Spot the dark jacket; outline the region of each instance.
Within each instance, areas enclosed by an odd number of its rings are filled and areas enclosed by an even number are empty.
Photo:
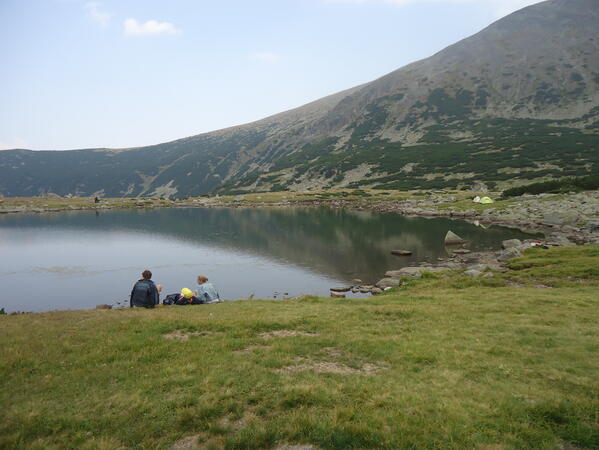
[[[191,299],[188,299],[177,293],[178,294],[171,294],[167,295],[163,301],[163,305],[178,305],[182,306],[189,305],[195,305],[202,304],[206,303],[206,301],[195,296],[192,296]]]
[[[141,279],[135,283],[130,296],[130,306],[152,308],[159,303],[159,294],[153,280]]]

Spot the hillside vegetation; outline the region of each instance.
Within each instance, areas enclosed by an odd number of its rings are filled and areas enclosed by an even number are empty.
[[[523,9],[426,59],[410,64],[371,82],[257,122],[152,146],[126,149],[90,149],[65,152],[14,150],[0,152],[0,194],[7,196],[34,196],[49,192],[79,196],[131,197],[144,196],[180,198],[207,194],[363,187],[382,189],[470,188],[482,182],[497,190],[525,183],[590,174],[599,165],[599,3],[595,0],[548,0]]]
[[[582,177],[566,178],[543,182],[529,184],[505,190],[502,194],[503,197],[513,197],[525,194],[557,193],[576,192],[587,190],[595,190],[599,189],[599,174],[595,174],[587,177]]]
[[[155,310],[68,311],[0,317],[2,331],[0,369],[0,448],[194,448],[274,448],[300,443],[318,448],[366,448],[599,449],[599,326],[596,319],[599,313],[599,245],[546,250],[533,249],[511,263],[512,271],[474,280],[455,273],[428,275],[386,295],[364,299],[336,299],[309,297],[287,301],[243,301],[196,307],[162,307]]]

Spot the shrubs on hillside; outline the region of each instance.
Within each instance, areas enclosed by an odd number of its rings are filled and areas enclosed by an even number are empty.
[[[525,194],[556,193],[599,189],[599,173],[585,177],[574,177],[564,178],[557,180],[553,180],[545,182],[534,183],[505,190],[502,194],[503,197],[513,197]]]

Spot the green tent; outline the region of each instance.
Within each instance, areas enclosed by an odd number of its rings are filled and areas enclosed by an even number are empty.
[[[490,204],[495,202],[489,197],[483,197],[480,199],[480,203],[485,204]]]

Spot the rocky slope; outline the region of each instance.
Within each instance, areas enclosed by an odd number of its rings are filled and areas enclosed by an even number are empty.
[[[154,146],[122,150],[93,149],[62,152],[0,151],[0,193],[8,196],[35,195],[46,192],[81,195],[183,197],[208,193],[367,186],[386,188],[430,188],[471,186],[480,182],[503,185],[542,178],[585,174],[597,169],[599,162],[599,5],[595,0],[549,0],[519,11],[496,22],[479,33],[421,61],[409,65],[372,82],[261,121]]]

